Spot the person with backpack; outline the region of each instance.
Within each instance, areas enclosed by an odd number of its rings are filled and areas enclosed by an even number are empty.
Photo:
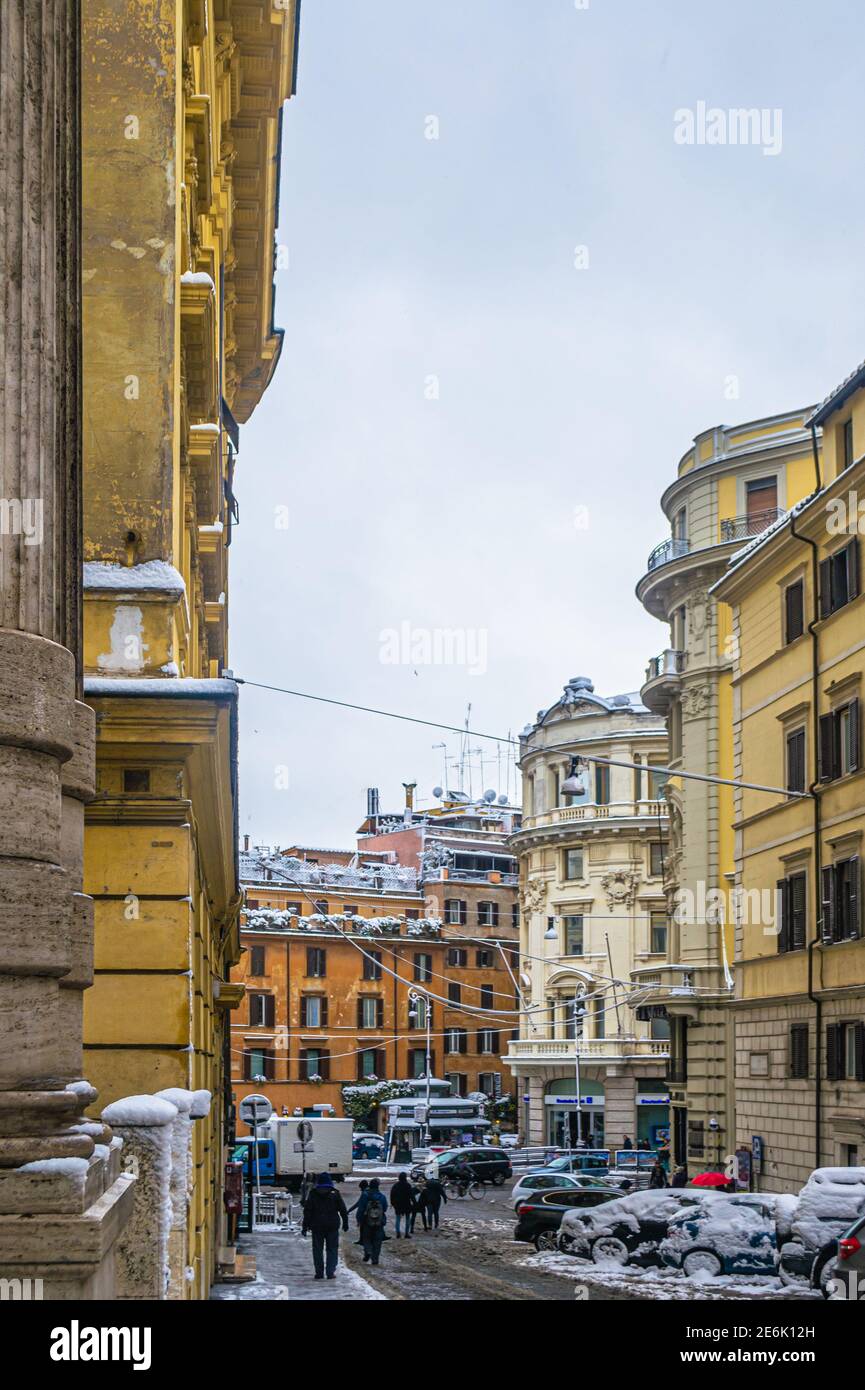
[[[398,1239],[401,1233],[401,1222],[405,1223],[404,1238],[411,1238],[412,1217],[416,1210],[416,1204],[414,1194],[405,1172],[401,1172],[397,1181],[391,1188],[390,1195],[390,1203],[395,1215],[395,1234]]]
[[[348,1215],[344,1201],[334,1186],[330,1173],[320,1173],[306,1199],[303,1208],[302,1236],[311,1233],[315,1279],[331,1279],[335,1278],[338,1261],[340,1225],[344,1231],[348,1232]]]
[[[359,1200],[357,1210],[364,1250],[363,1261],[378,1265],[384,1233],[388,1203],[384,1193],[380,1191],[379,1179],[373,1178]]]

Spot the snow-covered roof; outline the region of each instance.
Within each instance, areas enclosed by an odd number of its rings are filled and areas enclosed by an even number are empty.
[[[820,495],[815,491],[809,494],[773,520],[766,528],[750,539],[748,543],[733,554],[719,584],[773,537],[785,527],[791,519],[807,508],[813,500]]]
[[[418,873],[414,867],[379,863],[373,865],[330,863],[317,864],[279,853],[273,853],[256,848],[241,851],[239,856],[240,876],[242,882],[260,884],[270,883],[290,887],[303,886],[322,887],[331,886],[338,889],[361,889],[369,891],[398,893],[415,892],[418,888]]]
[[[371,917],[347,913],[298,913],[290,909],[270,908],[247,908],[243,929],[250,931],[296,931],[300,932],[346,934],[373,939],[382,935],[414,937],[440,936],[442,924],[439,918],[407,918],[402,915]]]
[[[806,426],[821,425],[829,415],[841,407],[845,401],[855,391],[865,384],[865,361],[863,361],[826,397],[805,422]]]

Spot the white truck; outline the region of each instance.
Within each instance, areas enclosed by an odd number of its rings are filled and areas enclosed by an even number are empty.
[[[327,1172],[337,1181],[341,1181],[352,1172],[353,1121],[349,1118],[309,1118],[272,1116],[266,1124],[259,1126],[259,1143],[267,1142],[271,1162],[267,1165],[273,1173],[266,1181],[296,1191],[300,1190],[304,1169],[309,1178],[320,1172]],[[309,1125],[313,1134],[306,1146],[306,1155],[302,1152],[298,1129],[301,1124]]]

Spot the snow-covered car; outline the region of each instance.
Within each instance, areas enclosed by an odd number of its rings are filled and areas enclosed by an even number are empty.
[[[558,1247],[561,1252],[592,1260],[596,1263],[649,1266],[661,1264],[659,1246],[667,1235],[670,1224],[675,1218],[688,1211],[698,1214],[720,1199],[716,1193],[682,1189],[652,1189],[617,1199],[595,1210],[568,1212],[563,1219],[559,1232]]]
[[[585,1174],[574,1174],[545,1171],[522,1174],[512,1189],[512,1199],[515,1211],[522,1202],[533,1199],[544,1191],[572,1189],[598,1189],[608,1192],[615,1191],[608,1183]]]
[[[741,1193],[732,1195],[718,1194],[714,1201],[703,1207],[681,1212],[671,1219],[667,1233],[658,1246],[658,1252],[664,1264],[681,1269],[689,1277],[702,1272],[713,1275],[731,1275],[735,1274],[775,1276],[777,1264],[777,1235],[775,1205],[771,1198],[763,1198],[758,1194]]]
[[[511,1133],[501,1133],[499,1141],[503,1148],[513,1149],[519,1147],[519,1135]]]
[[[806,1283],[825,1292],[826,1285],[833,1275],[838,1240],[858,1216],[865,1214],[865,1167],[827,1167],[814,1170],[800,1192],[790,1224],[790,1238],[781,1245],[778,1271],[782,1280],[789,1285]]]

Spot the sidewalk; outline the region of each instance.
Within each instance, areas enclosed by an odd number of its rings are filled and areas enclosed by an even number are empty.
[[[384,1296],[356,1272],[347,1268],[342,1258],[342,1242],[354,1239],[353,1231],[341,1237],[341,1259],[334,1280],[315,1281],[310,1238],[302,1238],[298,1228],[286,1231],[259,1231],[240,1237],[239,1247],[242,1253],[254,1255],[257,1265],[257,1280],[252,1284],[215,1284],[210,1297],[217,1300],[346,1301],[384,1300]]]

